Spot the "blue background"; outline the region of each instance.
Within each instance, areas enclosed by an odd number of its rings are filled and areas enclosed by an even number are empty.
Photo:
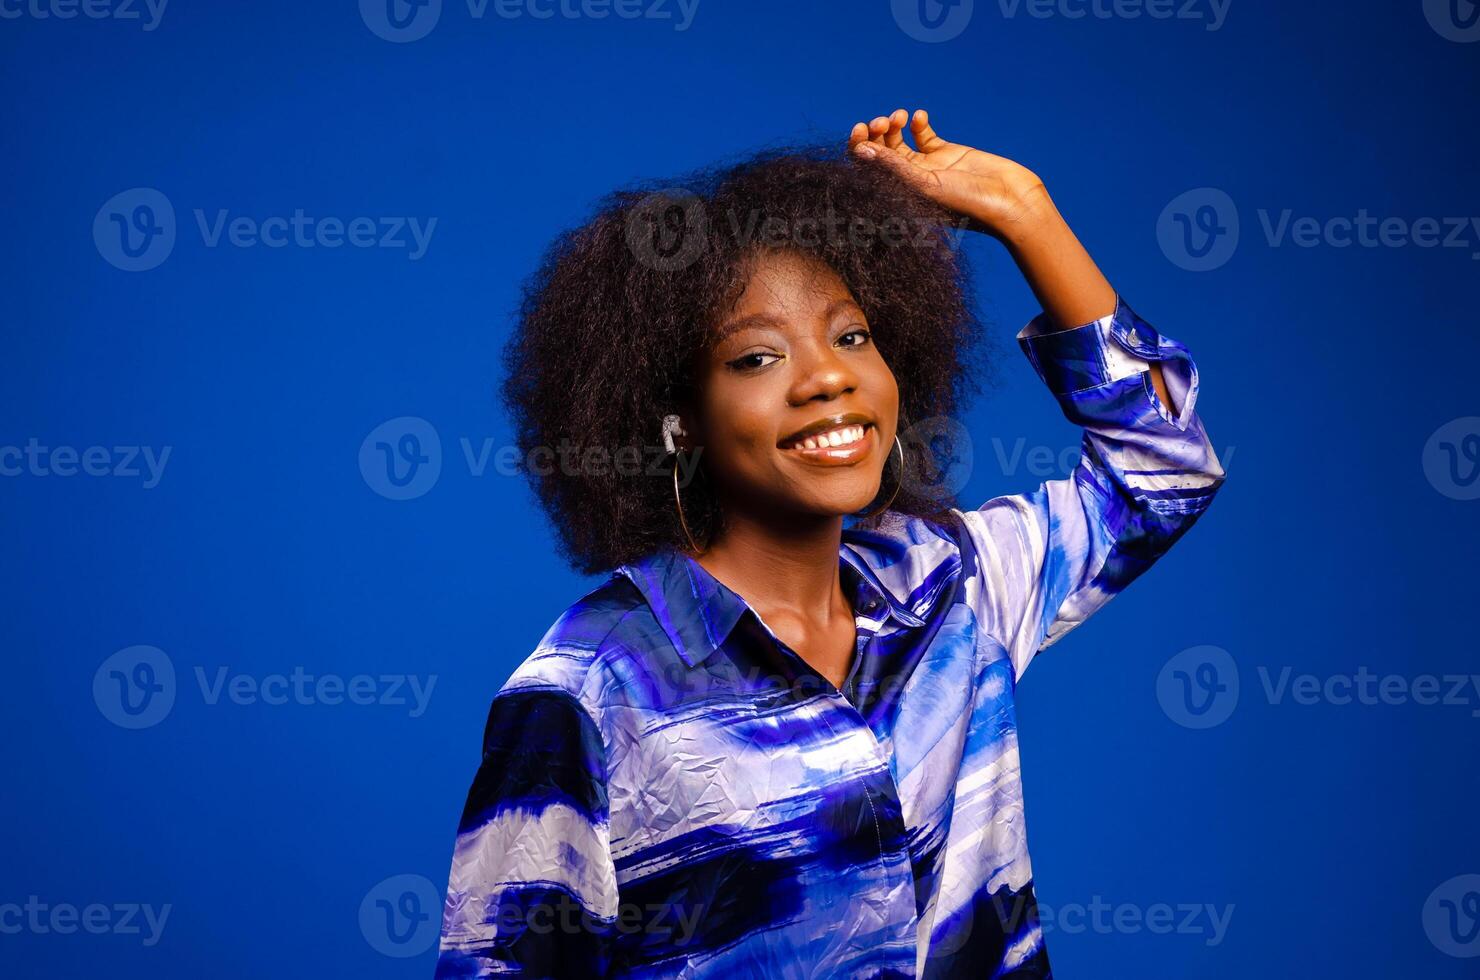
[[[1218,31],[1202,20],[1015,14],[981,0],[958,37],[933,43],[910,37],[887,1],[816,3],[702,0],[687,31],[668,20],[474,18],[463,0],[447,0],[432,32],[406,44],[378,38],[353,2],[171,2],[154,31],[120,18],[39,18],[0,19],[5,234],[0,236],[0,446],[171,447],[161,480],[21,471],[0,478],[1,726],[6,752],[0,903],[172,905],[158,943],[127,934],[0,933],[0,971],[9,976],[428,976],[434,959],[424,927],[400,948],[376,935],[375,887],[396,875],[422,875],[441,890],[489,699],[562,609],[598,581],[569,573],[520,478],[472,471],[463,451],[511,441],[494,389],[519,285],[549,240],[619,183],[669,175],[771,143],[843,137],[855,119],[925,105],[942,135],[1017,158],[1037,170],[1103,269],[1141,315],[1195,351],[1204,381],[1199,408],[1230,477],[1203,523],[1132,589],[1035,663],[1020,694],[1025,780],[1038,894],[1045,906],[1233,906],[1226,936],[1059,923],[1047,945],[1061,977],[1476,976],[1477,962],[1445,955],[1425,931],[1425,905],[1455,876],[1478,871],[1475,688],[1463,705],[1274,703],[1260,673],[1445,675],[1471,672],[1480,501],[1452,500],[1424,472],[1425,445],[1441,424],[1480,414],[1477,229],[1457,248],[1271,245],[1258,216],[1480,216],[1474,106],[1480,47],[1440,37],[1418,1],[1232,5]],[[1010,340],[1038,308],[1004,252],[990,240],[971,240],[983,310],[1000,339],[999,383],[968,414],[976,460],[962,503],[1032,488],[1044,477],[1013,449],[1063,451],[1078,441]],[[437,218],[429,249],[206,246],[195,213]],[[406,705],[209,703],[195,677],[225,668],[260,682],[272,674],[436,676],[425,713]],[[116,193],[157,188],[174,207],[177,242],[156,269],[121,271],[93,241],[93,219]],[[382,421],[422,418],[440,435],[441,476],[414,500],[389,500],[360,471],[360,445]],[[1218,269],[1188,272],[1156,235],[1162,209],[1185,190],[1222,189],[1242,219],[1237,249]],[[1240,696],[1226,722],[1202,730],[1179,724],[1157,677],[1174,654],[1212,644],[1238,664]],[[129,731],[93,681],[107,657],[138,644],[163,650],[177,677],[174,707],[156,725]]]

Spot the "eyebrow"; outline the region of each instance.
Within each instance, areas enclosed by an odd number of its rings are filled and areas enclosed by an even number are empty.
[[[766,313],[753,313],[728,321],[719,328],[714,341],[717,346],[733,334],[743,329],[754,327],[775,327],[780,325],[780,320]],[[856,301],[851,298],[843,297],[832,302],[824,313],[824,319],[831,320],[841,310],[846,307],[852,307],[862,312]]]

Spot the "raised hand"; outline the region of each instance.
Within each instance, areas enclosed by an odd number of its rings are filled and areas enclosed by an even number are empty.
[[[1012,237],[1020,225],[1033,220],[1052,207],[1042,182],[1033,172],[1012,160],[981,150],[944,140],[934,132],[925,109],[917,110],[913,115],[899,108],[890,115],[855,124],[849,138],[849,150],[861,156],[880,159],[937,203],[968,218],[974,228],[1004,239]],[[915,146],[911,147],[904,136],[907,125]]]

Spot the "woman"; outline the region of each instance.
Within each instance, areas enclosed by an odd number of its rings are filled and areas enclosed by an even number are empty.
[[[1038,177],[1014,162],[937,137],[924,110],[855,125],[846,154],[773,153],[658,195],[621,192],[554,248],[530,288],[509,350],[506,395],[528,459],[560,442],[586,448],[530,475],[568,556],[583,572],[611,571],[606,581],[566,610],[493,700],[479,766],[460,824],[447,894],[438,975],[765,977],[1049,976],[1025,842],[1014,711],[1014,687],[1033,656],[1093,613],[1156,560],[1205,510],[1224,475],[1195,411],[1198,373],[1184,346],[1158,333],[1120,300],[1060,216]],[[1018,338],[1035,369],[1085,436],[1074,475],[964,511],[954,507],[934,440],[908,437],[957,409],[979,333],[950,231],[953,224],[995,236],[1008,248],[1044,309]],[[665,441],[660,466],[634,451]]]

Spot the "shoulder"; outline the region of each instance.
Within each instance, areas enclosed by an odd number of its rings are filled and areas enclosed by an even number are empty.
[[[563,610],[499,691],[497,697],[545,695],[553,699],[574,701],[595,721],[599,722],[612,660],[628,657],[628,651],[648,633],[648,621],[653,618],[638,588],[624,576],[615,573]]]

